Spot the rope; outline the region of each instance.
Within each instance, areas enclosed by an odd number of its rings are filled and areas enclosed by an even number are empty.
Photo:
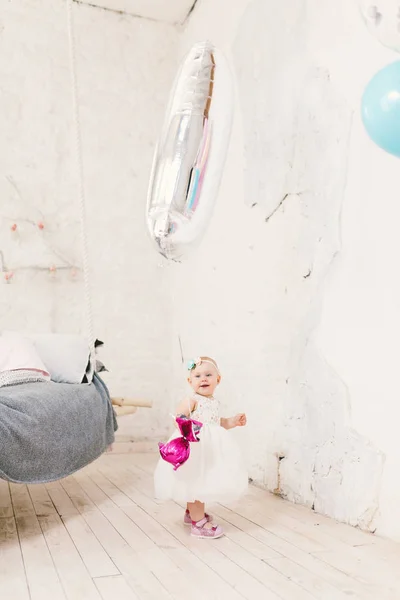
[[[74,28],[73,11],[73,0],[66,0],[69,44],[70,64],[70,68],[72,87],[73,114],[75,139],[77,178],[79,189],[80,221],[83,264],[84,286],[86,314],[86,323],[85,327],[90,349],[91,366],[92,370],[95,369],[96,362],[95,355],[93,320],[93,314],[91,297],[90,271],[88,245],[85,192],[84,181],[84,171],[82,153],[82,145],[80,117],[78,99],[78,91],[76,61],[76,44]]]

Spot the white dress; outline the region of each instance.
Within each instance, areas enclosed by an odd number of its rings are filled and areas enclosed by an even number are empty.
[[[240,450],[236,444],[231,432],[220,426],[220,402],[214,398],[208,398],[197,394],[193,397],[197,405],[190,417],[204,424],[199,433],[200,442],[190,443],[190,455],[188,460],[174,472],[173,466],[160,458],[154,476],[155,494],[158,499],[171,499],[182,503],[198,501],[206,503],[215,502],[227,502],[235,500],[242,496],[246,491],[248,486],[248,476]],[[176,431],[170,440],[180,436],[180,432]]]

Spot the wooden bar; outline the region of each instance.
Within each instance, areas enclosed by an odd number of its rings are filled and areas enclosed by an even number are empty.
[[[130,406],[144,408],[152,408],[152,401],[145,399],[132,398],[120,397],[113,397],[111,398],[113,406]]]

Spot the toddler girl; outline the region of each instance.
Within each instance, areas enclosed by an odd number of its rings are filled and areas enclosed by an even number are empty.
[[[221,418],[219,412],[219,402],[214,396],[214,391],[222,379],[216,361],[208,357],[202,357],[189,363],[189,374],[188,381],[193,391],[192,396],[180,404],[177,410],[178,416],[182,415],[200,422],[203,424],[199,434],[200,442],[190,444],[190,458],[175,472],[170,464],[160,459],[154,475],[156,497],[162,499],[170,499],[187,504],[184,523],[191,526],[191,535],[200,538],[219,538],[224,534],[221,526],[213,524],[212,517],[205,512],[205,502],[227,502],[237,499],[247,491],[248,478],[239,449],[227,430],[246,425],[246,415],[242,414],[227,418]],[[171,439],[179,437],[180,433],[175,433]]]

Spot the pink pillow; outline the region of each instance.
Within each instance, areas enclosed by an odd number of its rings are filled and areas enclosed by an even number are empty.
[[[0,372],[20,370],[37,372],[43,375],[46,379],[50,379],[50,375],[47,368],[42,361],[35,348],[33,343],[25,337],[17,333],[4,333],[0,337]]]

